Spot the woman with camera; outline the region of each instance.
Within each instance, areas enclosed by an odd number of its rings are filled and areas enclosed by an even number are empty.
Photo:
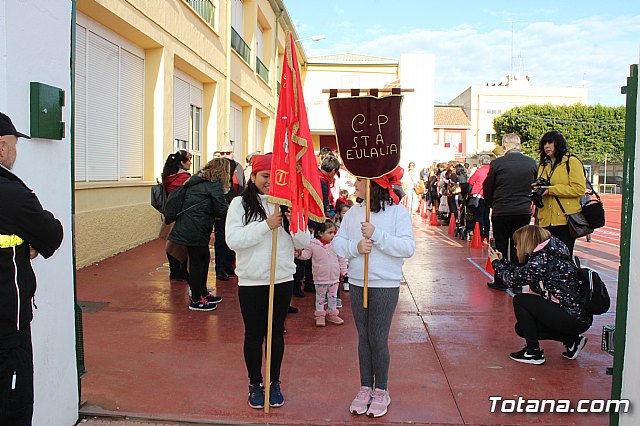
[[[519,288],[527,285],[533,293],[524,293],[516,294],[513,299],[514,312],[517,322],[515,326],[515,332],[526,340],[526,345],[522,350],[509,354],[513,360],[524,363],[539,365],[545,362],[544,354],[539,345],[539,340],[553,340],[562,342],[567,350],[561,355],[568,359],[575,359],[586,344],[587,338],[581,335],[591,326],[593,318],[584,307],[584,292],[577,267],[573,264],[569,251],[563,242],[550,234],[547,230],[535,225],[527,225],[514,232],[513,237],[516,248],[519,265],[505,260],[500,252],[489,247],[489,257],[496,274],[508,288]]]
[[[563,242],[568,247],[570,256],[572,256],[575,243],[575,238],[571,236],[567,222],[568,215],[581,212],[580,198],[585,195],[586,187],[582,162],[576,157],[569,154],[566,139],[559,131],[554,130],[544,134],[539,144],[539,151],[540,157],[537,178],[533,185],[532,199],[537,207],[537,216],[539,225],[545,228],[554,236]]]

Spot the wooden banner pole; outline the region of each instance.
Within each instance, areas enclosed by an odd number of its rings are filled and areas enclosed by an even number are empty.
[[[270,275],[268,311],[268,320],[266,350],[266,365],[265,370],[266,374],[265,387],[265,402],[264,409],[265,415],[269,413],[271,374],[270,368],[271,364],[272,339],[273,327],[273,317],[274,295],[275,276],[276,266],[278,226],[272,230],[272,253]],[[279,211],[279,205],[275,204],[275,211]]]
[[[363,302],[363,308],[368,309],[368,275],[369,259],[369,255],[367,252],[364,256],[364,279]],[[370,222],[370,179],[365,179],[366,185],[366,193],[365,202],[366,206],[365,215],[365,222]]]

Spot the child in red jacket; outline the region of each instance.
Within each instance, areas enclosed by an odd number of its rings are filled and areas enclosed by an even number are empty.
[[[337,295],[340,277],[346,275],[347,271],[346,261],[336,255],[330,245],[335,235],[336,229],[335,225],[332,221],[328,221],[318,225],[315,230],[315,237],[308,246],[301,251],[298,258],[303,260],[312,259],[312,266],[316,295],[315,324],[319,327],[324,327],[327,321],[340,326],[345,321],[338,316],[339,312],[337,308]],[[324,310],[325,299],[327,300],[328,308],[328,312]]]

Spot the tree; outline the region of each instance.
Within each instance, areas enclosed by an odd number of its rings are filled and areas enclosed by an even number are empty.
[[[551,130],[558,130],[563,134],[567,141],[570,151],[575,154],[584,161],[603,163],[605,154],[610,162],[622,162],[624,154],[625,107],[610,107],[599,105],[588,106],[581,104],[566,106],[554,106],[549,105],[530,105],[512,108],[494,119],[494,127],[499,141],[504,134],[515,133],[520,136],[523,144],[523,152],[537,159],[538,155],[538,145],[543,134]]]

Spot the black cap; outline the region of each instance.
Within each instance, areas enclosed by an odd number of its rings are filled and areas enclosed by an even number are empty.
[[[17,131],[10,118],[6,115],[0,112],[0,136],[11,135],[24,138],[31,139],[30,136],[24,134]]]

